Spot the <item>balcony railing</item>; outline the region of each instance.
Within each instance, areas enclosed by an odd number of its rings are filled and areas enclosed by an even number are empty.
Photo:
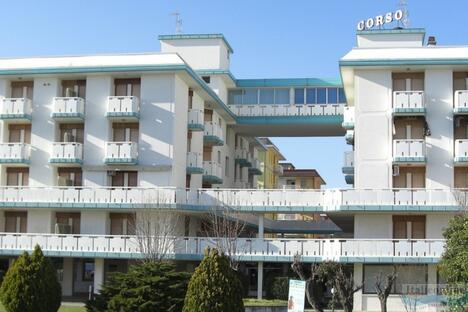
[[[252,161],[251,159],[251,164],[252,164],[250,168],[248,169],[250,174],[257,175],[262,175],[263,173],[261,166],[261,162],[257,159],[253,159]]]
[[[278,175],[282,175],[284,170],[283,168],[284,167],[278,164],[276,165],[275,165],[273,169],[274,173]]]
[[[27,98],[5,98],[1,99],[0,106],[0,119],[26,120],[31,120],[32,106],[32,101]]]
[[[188,114],[188,129],[194,131],[203,131],[204,129],[204,111],[201,109],[189,109]]]
[[[425,162],[426,158],[426,149],[425,140],[419,139],[405,139],[401,140],[394,140],[393,151],[393,157],[395,162]]]
[[[344,154],[344,162],[343,166],[342,171],[344,174],[354,174],[354,151],[346,151]]]
[[[409,240],[379,239],[278,239],[238,238],[234,255],[239,260],[248,260],[254,257],[272,261],[292,260],[295,254],[300,254],[305,262],[313,262],[319,259],[326,260],[359,262],[384,257],[390,257],[396,262],[407,262],[416,257],[423,263],[439,259],[444,251],[444,240],[433,239]],[[105,257],[134,258],[143,258],[145,254],[141,253],[137,236],[89,235],[14,233],[0,233],[0,249],[3,254],[15,255],[26,250],[33,250],[35,246],[39,245],[45,254],[56,254],[78,255],[84,253],[91,253]],[[216,246],[216,241],[223,238],[199,237],[177,237],[175,238],[166,238],[172,243],[167,255],[170,259],[175,256],[179,259],[191,259],[195,256],[201,258],[206,248]]]
[[[139,106],[139,99],[134,96],[109,96],[108,99],[108,105],[107,116],[110,117],[137,119],[139,118],[140,111]]]
[[[251,167],[252,165],[250,158],[249,151],[248,149],[242,148],[236,148],[235,151],[235,160],[236,164],[238,164],[242,167]]]
[[[165,188],[160,187],[150,188],[82,187],[71,188],[61,187],[31,187],[27,186],[19,187],[0,187],[0,206],[5,207],[27,207],[31,208],[48,206],[53,207],[96,208],[121,207],[134,208],[147,207],[148,203],[167,209],[194,209],[200,210],[209,209],[221,205],[248,212],[256,211],[286,213],[333,211],[402,211],[430,211],[455,212],[461,209],[460,204],[463,198],[468,198],[468,190],[462,189],[343,189],[339,190],[329,189],[325,190],[305,189],[298,190],[264,189],[191,189]],[[221,166],[213,162],[204,162],[204,178],[216,178],[221,183]]]
[[[468,139],[456,139],[455,142],[455,161],[458,162],[468,162]]]
[[[30,157],[30,145],[25,143],[0,143],[0,163],[3,164],[10,164],[8,163],[15,164],[13,163],[21,164],[25,164],[29,163]]]
[[[65,163],[82,164],[83,160],[83,144],[75,142],[54,142],[53,147],[52,154],[50,160],[51,163],[57,163],[61,164]]]
[[[339,115],[343,115],[344,104],[326,104],[322,105],[318,104],[300,105],[294,104],[292,105],[229,105],[229,107],[237,116],[244,117],[264,117],[287,116],[316,116]]]
[[[221,184],[223,180],[223,175],[222,168],[220,164],[214,161],[204,161],[203,164],[203,170],[204,168],[203,177],[203,182],[214,184]]]
[[[353,106],[345,106],[344,108],[343,121],[342,125],[344,129],[350,130],[354,129],[355,121],[355,107]]]
[[[407,115],[417,115],[424,114],[425,112],[424,91],[394,91],[393,94],[393,110],[394,114]]]
[[[468,113],[468,90],[456,90],[454,96],[454,111],[455,113],[464,114]]]
[[[138,164],[138,144],[134,142],[107,142],[106,147],[105,162],[108,164]]]
[[[204,170],[203,165],[203,155],[202,153],[192,152],[188,152],[187,155],[187,174],[203,174]]]
[[[220,146],[224,145],[224,141],[222,127],[218,124],[214,122],[205,122],[204,137],[204,143],[210,145]]]
[[[58,119],[71,119],[75,118],[79,119],[83,119],[85,115],[85,101],[83,98],[75,97],[54,97],[53,101],[54,109],[52,113],[52,117]]]

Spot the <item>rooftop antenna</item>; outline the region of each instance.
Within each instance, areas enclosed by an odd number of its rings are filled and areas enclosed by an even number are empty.
[[[175,33],[177,34],[181,34],[183,33],[182,24],[182,20],[180,16],[180,13],[176,11],[171,14],[173,16],[175,16],[175,20],[176,26]]]
[[[408,6],[408,1],[406,0],[399,0],[398,7],[403,13],[403,18],[399,21],[399,25],[401,22],[401,27],[404,28],[408,28],[410,27],[410,23],[409,14],[407,6]]]

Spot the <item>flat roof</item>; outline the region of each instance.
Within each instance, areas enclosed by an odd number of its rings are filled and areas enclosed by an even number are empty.
[[[215,33],[213,34],[183,34],[163,35],[159,35],[158,38],[160,40],[174,40],[195,39],[220,39],[224,42],[228,49],[231,53],[235,53],[232,47],[226,39],[224,35],[221,33]]]
[[[270,79],[236,79],[236,87],[341,87],[342,83],[340,78],[272,78]]]
[[[357,31],[356,34],[359,35],[365,35],[392,34],[425,34],[426,32],[427,31],[423,28],[396,28],[394,29],[383,29],[365,30]]]
[[[325,180],[322,178],[316,169],[285,169],[287,168],[283,169],[283,175],[282,173],[281,177],[316,177],[321,179],[324,185],[325,184],[326,184]]]

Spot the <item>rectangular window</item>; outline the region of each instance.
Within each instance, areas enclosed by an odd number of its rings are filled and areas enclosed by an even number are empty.
[[[82,186],[82,168],[64,167],[62,168],[58,168],[58,186]]]
[[[110,213],[110,222],[111,226],[110,227],[111,235],[134,235],[135,233],[135,215],[131,213]]]
[[[391,292],[393,294],[405,294],[410,292],[412,293],[427,294],[427,265],[398,265],[396,269],[397,276]],[[386,275],[391,273],[393,269],[393,265],[380,265],[368,264],[364,266],[364,273],[363,280],[364,286],[363,293],[368,294],[376,294],[375,285],[376,279],[381,273],[384,279]]]
[[[138,172],[136,171],[109,171],[108,174],[111,178],[111,186],[116,187],[137,187],[138,181]]]
[[[23,211],[17,212],[10,212],[6,211],[4,214],[5,222],[5,232],[14,233],[26,233],[27,229],[27,212]]]
[[[84,141],[84,124],[60,124],[59,129],[59,142],[74,142],[83,143]]]
[[[58,234],[80,234],[80,213],[69,213],[57,212],[56,214],[56,218],[55,233]]]
[[[337,88],[328,88],[328,104],[336,104],[338,101],[338,92]]]
[[[393,239],[425,239],[425,232],[426,216],[393,216]]]
[[[259,89],[260,93],[260,99],[259,103],[262,104],[274,104],[274,89]]]
[[[62,97],[79,97],[84,99],[86,96],[86,80],[63,80],[62,83]]]
[[[84,262],[83,260],[82,273],[82,281],[93,281],[94,279],[94,275],[95,265],[93,260],[85,260]]]
[[[297,88],[295,89],[294,90],[295,99],[294,103],[297,104],[303,104],[305,103],[304,92],[304,88]]]
[[[290,104],[290,90],[288,89],[275,89],[275,104]]]
[[[33,85],[34,85],[33,81],[17,81],[11,83],[11,97],[14,98],[27,98],[32,100],[33,98]]]
[[[338,102],[341,103],[346,103],[346,98],[344,90],[344,88],[339,88],[338,91],[339,89],[338,96]]]
[[[15,168],[11,167],[13,168],[8,168],[6,169],[7,177],[7,186],[28,186],[29,180],[29,168]]]
[[[8,125],[9,135],[9,143],[26,143],[30,144],[31,134],[31,125],[29,124],[10,124]]]
[[[140,97],[140,84],[141,86],[140,78],[136,78],[132,79],[116,79],[114,80],[115,90],[115,96],[133,96]]]
[[[113,142],[138,142],[139,136],[139,124],[137,123],[113,123],[112,127],[113,129]]]
[[[306,91],[306,98],[307,104],[315,104],[317,103],[316,96],[317,92],[316,88],[307,88]]]
[[[326,104],[327,96],[327,89],[325,88],[318,88],[317,91],[317,104]]]
[[[258,104],[258,89],[245,89],[244,91],[243,104],[250,104],[248,105]]]
[[[229,97],[228,104],[233,105],[239,105],[243,104],[243,90],[231,90],[230,89],[228,99]]]

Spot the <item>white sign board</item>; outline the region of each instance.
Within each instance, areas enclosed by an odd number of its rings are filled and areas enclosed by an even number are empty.
[[[291,280],[293,279],[289,280],[289,290],[287,312],[304,312],[305,296],[305,289],[306,283],[305,281],[295,280]]]
[[[387,24],[391,23],[395,21],[399,21],[404,18],[404,14],[402,10],[398,10],[394,12],[389,12],[383,15],[379,15],[373,18],[369,18],[365,20],[361,20],[357,25],[357,30],[359,31],[372,29],[374,27],[380,27],[386,24]]]

